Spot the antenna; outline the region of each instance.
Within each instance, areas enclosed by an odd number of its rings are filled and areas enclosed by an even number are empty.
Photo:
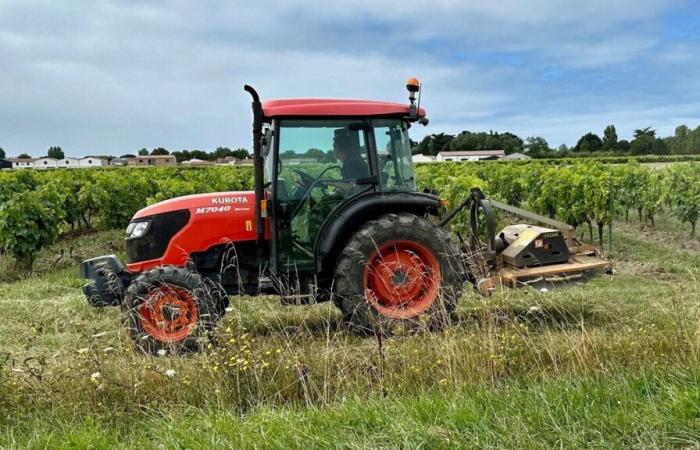
[[[422,93],[422,82],[421,84],[420,82],[418,91],[417,108],[417,114],[419,114],[420,109],[420,105]]]

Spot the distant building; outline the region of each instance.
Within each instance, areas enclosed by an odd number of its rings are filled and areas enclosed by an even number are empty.
[[[531,157],[525,154],[521,153],[512,153],[501,158],[501,160],[507,161],[512,160],[528,160],[532,159]]]
[[[114,158],[109,161],[108,165],[111,166],[116,166],[120,167],[127,166],[128,164],[128,158]]]
[[[417,163],[436,162],[436,158],[435,156],[419,154],[414,154],[416,155],[412,155],[412,162]]]
[[[235,165],[238,166],[252,166],[254,162],[255,161],[251,158],[247,158],[245,159],[241,159],[237,161],[236,161]],[[314,162],[316,161],[315,159]]]
[[[216,159],[216,163],[222,165],[235,165],[240,159],[234,156],[229,156],[222,158],[218,158]]]
[[[132,158],[128,158],[128,166],[145,167],[160,167],[177,166],[177,161],[175,156],[171,155],[140,155]]]
[[[34,168],[34,158],[14,158],[9,160],[12,164],[12,168],[15,169],[19,169]]]
[[[80,167],[79,159],[75,158],[67,157],[66,158],[58,160],[57,161],[57,167],[60,168],[76,168]]]
[[[187,161],[184,161],[180,164],[187,166],[210,166],[215,165],[215,163],[211,161],[204,160],[195,158],[193,158]]]
[[[5,169],[12,169],[13,165],[11,161],[0,159],[0,170]]]
[[[35,169],[47,169],[56,168],[57,166],[57,160],[53,158],[47,158],[49,157],[45,158],[39,158],[35,160],[33,164]]]
[[[91,157],[87,157],[82,159],[79,161],[79,166],[82,168],[97,167],[101,167],[107,165],[105,160],[98,158]]]
[[[496,160],[505,156],[505,150],[480,150],[478,151],[457,151],[439,152],[435,160],[439,162],[462,161]]]

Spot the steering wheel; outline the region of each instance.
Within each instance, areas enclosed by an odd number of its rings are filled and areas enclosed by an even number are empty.
[[[335,166],[330,166],[323,170],[317,177],[313,177],[307,173],[299,169],[295,168],[291,168],[291,170],[300,176],[303,187],[306,190],[315,184],[330,170],[336,168],[342,170],[341,166],[337,165],[333,165]]]
[[[312,176],[301,170],[296,168],[292,168],[290,169],[301,177],[302,184],[309,185],[313,183],[314,179]]]
[[[312,189],[316,184],[321,184],[324,192],[329,185],[319,180],[330,170],[333,169],[338,169],[342,170],[341,166],[337,165],[326,167],[316,178],[296,168],[291,168],[291,170],[299,175],[302,180],[304,192],[297,205],[291,213],[292,218],[296,215],[303,205],[306,200],[306,198],[310,196]]]

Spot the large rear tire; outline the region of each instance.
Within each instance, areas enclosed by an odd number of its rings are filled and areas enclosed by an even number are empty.
[[[398,328],[410,331],[420,328],[439,329],[450,323],[452,313],[456,307],[463,291],[464,271],[459,249],[452,241],[450,234],[426,218],[407,213],[385,215],[369,222],[353,235],[338,258],[333,287],[335,303],[342,311],[346,322],[355,330],[362,333],[392,334]]]
[[[223,314],[226,302],[225,292],[197,273],[184,268],[169,266],[162,266],[148,271],[139,275],[128,288],[122,305],[125,326],[129,331],[135,346],[147,354],[180,354],[199,350],[207,340],[206,336],[214,327]]]

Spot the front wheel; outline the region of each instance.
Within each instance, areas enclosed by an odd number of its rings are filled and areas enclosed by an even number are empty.
[[[212,330],[223,314],[226,297],[223,291],[197,273],[184,268],[165,266],[150,270],[138,276],[129,287],[123,303],[124,322],[136,347],[147,353],[156,354],[176,354],[198,350],[205,338],[206,333]]]
[[[356,330],[365,333],[389,334],[399,326],[413,330],[424,324],[433,329],[440,328],[447,324],[461,296],[464,282],[464,271],[458,247],[453,243],[449,234],[426,218],[407,213],[386,215],[367,223],[353,235],[339,257],[334,278],[334,292],[336,304],[342,311],[347,322]]]

